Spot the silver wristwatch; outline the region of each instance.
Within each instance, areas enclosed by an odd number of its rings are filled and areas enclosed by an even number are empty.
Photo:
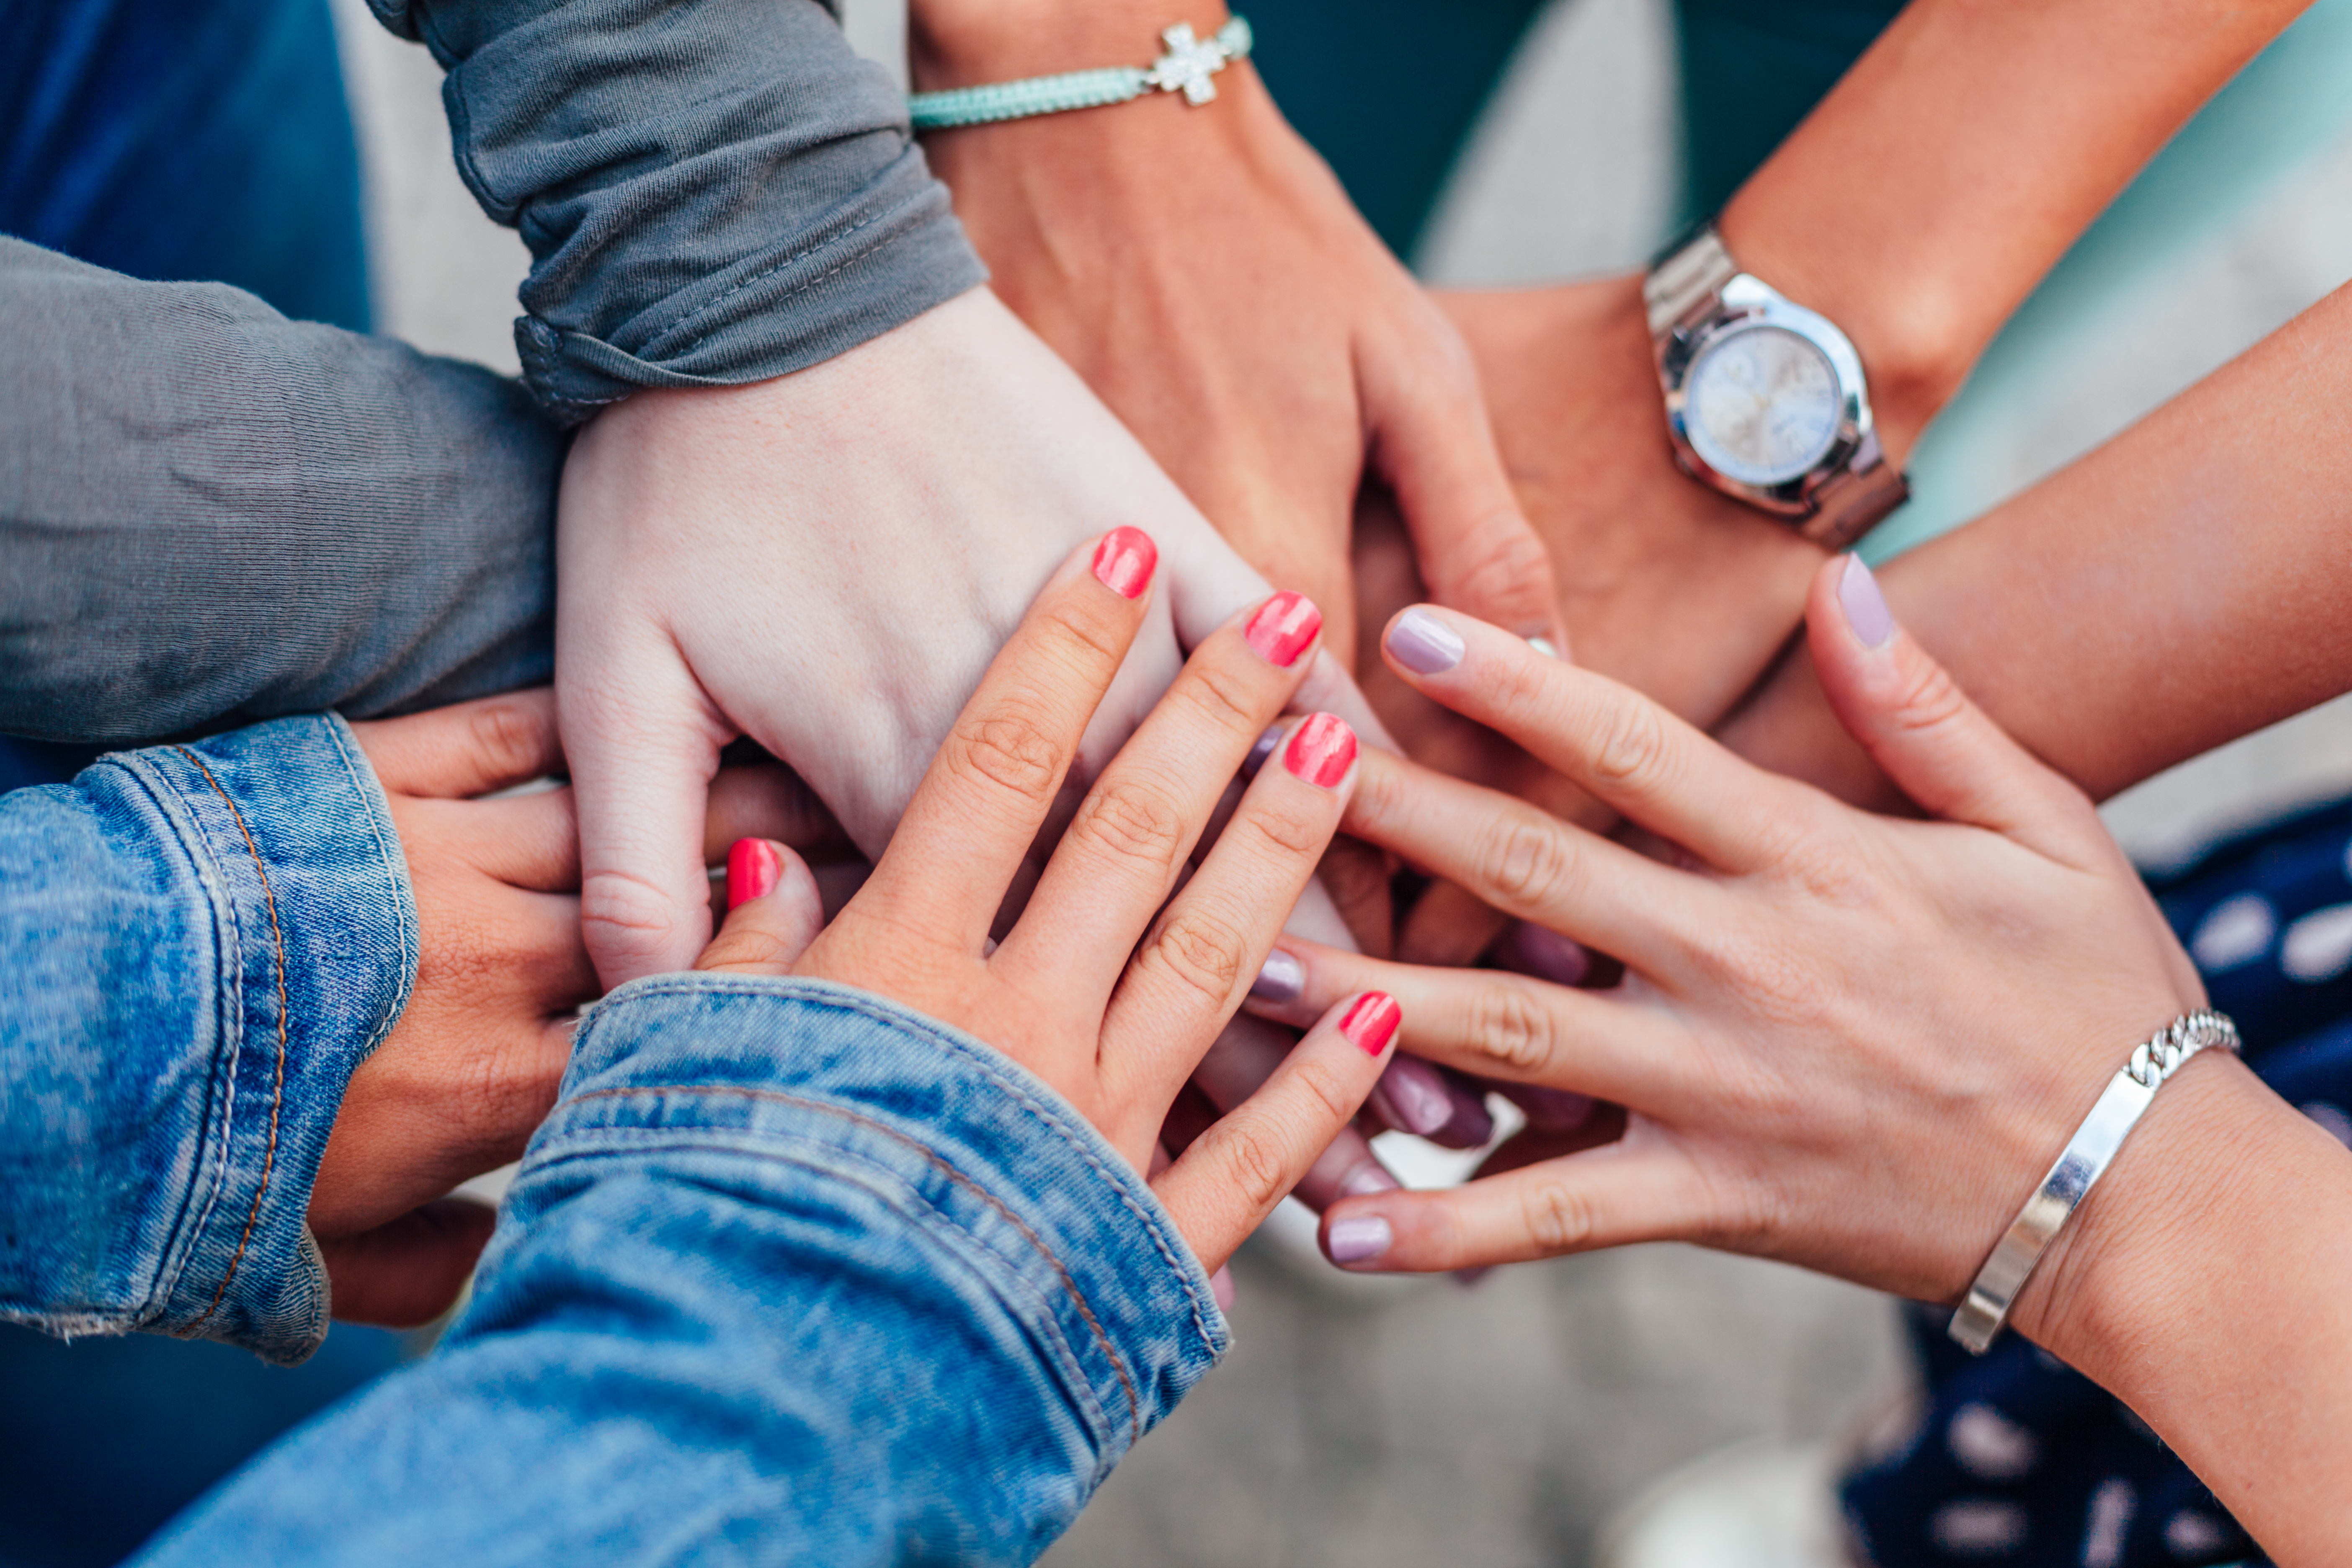
[[[1908,498],[1907,484],[1880,449],[1862,363],[1849,339],[1828,319],[1795,304],[1738,267],[1710,223],[1664,253],[1644,280],[1644,302],[1677,465],[1698,480],[1792,522],[1806,538],[1834,551],[1850,545]]]

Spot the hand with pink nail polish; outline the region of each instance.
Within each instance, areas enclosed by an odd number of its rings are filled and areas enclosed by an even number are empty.
[[[992,942],[1007,891],[1060,793],[1089,726],[1162,588],[1154,540],[1122,527],[1064,562],[966,703],[865,887],[814,940],[815,887],[804,866],[775,845],[747,839],[730,855],[729,918],[699,967],[827,978],[886,995],[987,1041],[1058,1091],[1150,1180],[1204,1265],[1213,1271],[1342,1135],[1389,1061],[1401,1015],[1393,998],[1366,995],[1332,1006],[1261,1083],[1253,1079],[1167,1163],[1154,1159],[1172,1105],[1238,1008],[1333,833],[1355,784],[1359,742],[1341,719],[1316,712],[1281,733],[1212,848],[1190,864],[1227,784],[1299,689],[1313,662],[1320,616],[1297,595],[1277,595],[1214,629],[1086,794],[1016,921]]]
[[[557,696],[579,805],[587,946],[607,984],[688,964],[708,938],[710,918],[698,850],[709,787],[723,745],[748,735],[804,778],[866,857],[879,854],[965,697],[1058,562],[1080,543],[1121,522],[1153,542],[1152,558],[1112,545],[1104,581],[1118,592],[1157,574],[1131,649],[1072,760],[1069,805],[1177,675],[1186,649],[1270,591],[1069,368],[982,289],[809,370],[742,388],[644,391],[600,414],[578,437],[566,462],[558,516]],[[1332,708],[1365,729],[1370,710],[1313,633],[1282,621],[1305,658],[1302,706]]]

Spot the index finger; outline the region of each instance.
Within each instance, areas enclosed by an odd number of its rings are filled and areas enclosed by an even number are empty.
[[[562,767],[552,690],[539,687],[394,719],[354,722],[352,727],[384,789],[389,793],[451,799],[472,797],[545,776]]]
[[[1792,828],[1811,820],[1819,795],[1747,763],[1645,696],[1597,674],[1538,653],[1522,639],[1459,613],[1420,605],[1399,613],[1383,634],[1382,649],[1390,664],[1413,687],[1454,710],[1505,735],[1626,818],[1679,844],[1721,869],[1740,873],[1771,864],[1787,847]]]
[[[989,668],[929,768],[861,897],[893,910],[894,918],[931,930],[952,944],[979,952],[1013,877],[1051,809],[1091,717],[1113,680],[1142,621],[1158,558],[1152,540],[1139,530],[1122,526],[1065,560]]]

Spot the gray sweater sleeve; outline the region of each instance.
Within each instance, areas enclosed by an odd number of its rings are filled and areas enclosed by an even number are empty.
[[[839,354],[984,281],[985,273],[910,134],[903,100],[881,68],[855,56],[832,15],[815,0],[370,0],[387,27],[425,43],[447,71],[444,90],[460,174],[492,218],[518,227],[534,258],[515,330],[529,385],[560,420],[575,421],[639,387],[738,384],[774,377]]]
[[[395,342],[287,320],[251,296],[222,285],[139,282],[6,237],[0,244],[0,731],[53,740],[119,742],[216,723],[336,707],[358,716],[449,701],[546,679],[551,668],[553,506],[563,438],[517,384],[476,366],[425,356]]]

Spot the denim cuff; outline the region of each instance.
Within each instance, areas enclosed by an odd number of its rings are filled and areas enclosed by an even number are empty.
[[[200,742],[111,755],[83,775],[77,787],[142,800],[181,858],[169,877],[173,893],[195,906],[186,924],[203,958],[184,983],[209,984],[209,1002],[186,1041],[157,1041],[155,1131],[170,1133],[144,1211],[152,1217],[140,1272],[114,1310],[74,1324],[85,1331],[138,1330],[234,1342],[281,1365],[302,1362],[326,1337],[330,1306],[329,1279],[306,1220],[314,1179],[352,1072],[374,1051],[402,1014],[418,967],[418,925],[406,865],[383,793],[348,725],[333,715],[278,721]]]
[[[561,1103],[534,1141],[518,1191],[541,1168],[564,1161],[667,1141],[777,1155],[829,1181],[858,1184],[960,1256],[1049,1363],[1034,1384],[1058,1387],[1092,1439],[1094,1473],[1077,1479],[1081,1500],[1227,1351],[1231,1338],[1205,1271],[1139,1174],[1051,1088],[983,1042],[888,1000],[846,986],[812,980],[696,974],[652,977],[619,988],[582,1024]]]

